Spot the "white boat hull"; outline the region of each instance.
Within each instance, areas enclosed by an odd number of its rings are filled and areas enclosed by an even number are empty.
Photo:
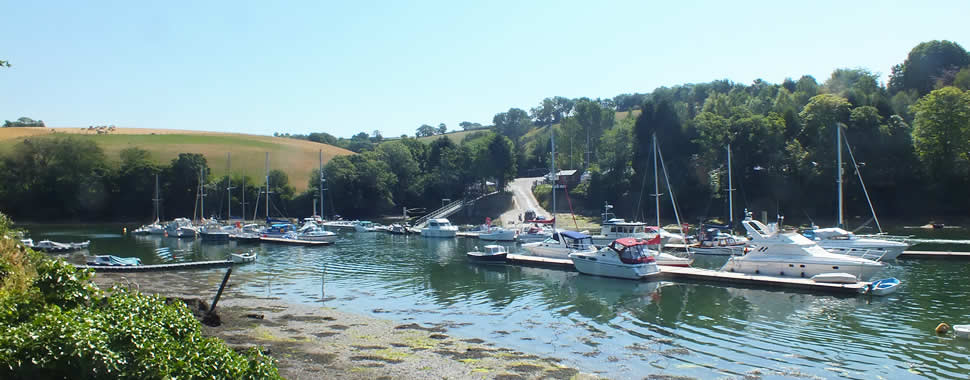
[[[691,252],[698,254],[709,255],[714,255],[729,256],[742,255],[744,252],[745,245],[736,245],[734,246],[716,246],[706,247],[702,246],[690,248]]]
[[[433,229],[425,228],[421,230],[421,234],[423,237],[436,238],[454,238],[457,234],[457,227],[453,230],[449,229]]]
[[[893,260],[903,253],[906,248],[906,246],[885,248],[881,247],[853,247],[849,248],[843,247],[828,247],[820,242],[819,245],[823,248],[830,252],[835,253],[881,261]]]
[[[333,242],[336,240],[337,236],[336,234],[324,235],[314,235],[298,235],[298,240],[314,241]]]
[[[490,233],[482,233],[478,235],[478,239],[486,241],[516,241],[516,231],[512,230],[507,230],[505,231],[496,232]]]
[[[580,251],[562,246],[558,244],[555,245],[540,242],[525,244],[522,247],[527,250],[530,254],[534,256],[561,259],[569,259],[569,254],[575,252],[592,253],[597,251],[596,247],[591,247],[588,249]]]
[[[865,263],[867,262],[850,263],[842,261],[826,261],[822,260],[815,262],[799,262],[791,260],[779,260],[775,258],[755,258],[733,257],[720,269],[723,271],[784,277],[810,278],[816,275],[828,273],[846,273],[854,275],[861,281],[869,279],[885,267],[875,262]]]
[[[574,254],[569,256],[573,261],[574,265],[579,272],[590,275],[628,279],[639,280],[659,272],[659,270],[656,263],[627,264],[618,262],[609,262],[598,257],[593,257],[588,255]]]

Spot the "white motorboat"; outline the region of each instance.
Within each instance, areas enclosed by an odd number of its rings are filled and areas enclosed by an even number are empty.
[[[142,226],[132,231],[132,234],[139,235],[165,235],[165,227],[159,224],[157,220],[154,223]]]
[[[170,222],[166,225],[165,232],[169,237],[195,237],[196,230],[194,228],[190,220],[186,218],[177,218]]]
[[[428,221],[427,226],[421,229],[421,234],[423,237],[444,238],[451,238],[455,237],[458,231],[458,227],[451,224],[449,220],[444,218],[438,218],[436,219],[432,219]]]
[[[538,223],[521,227],[518,232],[518,241],[525,243],[544,241],[552,236],[552,229],[546,228]]]
[[[600,233],[592,236],[594,244],[604,246],[610,244],[617,239],[626,238],[649,239],[653,237],[648,235],[645,229],[647,223],[637,222],[629,222],[621,218],[615,218],[615,216],[611,211],[614,205],[605,204],[603,213],[601,214],[602,220]]]
[[[506,247],[499,245],[484,245],[484,251],[478,251],[476,246],[475,251],[470,251],[466,253],[467,257],[474,260],[493,262],[505,262],[508,252]]]
[[[703,225],[698,235],[698,245],[691,248],[691,251],[698,254],[715,255],[741,255],[749,241],[746,237],[738,236],[723,232],[721,226],[713,226]]]
[[[831,252],[873,259],[882,261],[895,259],[909,247],[908,243],[870,238],[863,238],[841,228],[816,228],[803,232],[804,236],[814,241],[823,248]]]
[[[478,234],[478,239],[486,241],[515,241],[518,235],[518,231],[514,229],[508,229],[496,226],[490,226],[487,230],[482,232]]]
[[[720,270],[725,271],[776,276],[786,276],[808,278],[821,274],[832,273],[847,273],[853,275],[860,281],[868,279],[884,268],[885,264],[867,259],[838,254],[827,251],[809,239],[795,232],[778,231],[776,224],[770,227],[750,218],[750,212],[742,223],[751,238],[751,246],[744,256],[732,256]]]
[[[243,253],[232,253],[230,257],[232,262],[237,264],[254,262],[257,258],[257,253],[253,250]]]
[[[225,242],[229,241],[230,237],[229,231],[225,229],[220,225],[216,223],[212,222],[207,224],[202,228],[198,232],[200,238],[204,241],[212,241]]]
[[[606,247],[594,252],[574,252],[569,255],[578,271],[584,274],[638,280],[660,272],[654,255],[649,252],[646,241],[629,237],[615,240]]]
[[[412,233],[413,233],[407,225],[394,223],[396,224],[392,224],[388,230],[389,233],[399,235],[406,235]]]
[[[328,221],[323,223],[323,227],[327,228],[339,230],[356,230],[356,225],[359,221],[337,220],[332,221]]]
[[[547,239],[541,242],[527,243],[521,246],[534,256],[545,257],[560,259],[568,259],[570,253],[579,252],[585,252],[590,253],[598,251],[597,247],[593,244],[590,236],[579,232],[564,230],[557,230]]]
[[[309,222],[302,227],[296,232],[299,240],[332,242],[335,241],[337,237],[336,233],[328,231],[312,222]]]
[[[357,232],[374,232],[378,230],[376,225],[369,221],[357,221],[354,225],[354,230]]]

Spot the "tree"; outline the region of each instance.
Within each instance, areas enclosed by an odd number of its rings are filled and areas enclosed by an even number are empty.
[[[482,128],[482,125],[480,123],[476,123],[467,121],[463,121],[458,125],[464,129],[462,130],[470,130],[475,129]]]
[[[9,67],[11,66],[9,62],[4,60],[0,60],[0,67]]]
[[[598,142],[605,131],[612,127],[615,121],[615,113],[612,109],[604,107],[597,102],[585,99],[579,101],[575,107],[575,118],[585,134],[585,140],[583,144],[588,151],[594,151],[595,145]],[[587,141],[590,146],[587,146]]]
[[[893,67],[889,83],[889,89],[891,93],[913,89],[921,96],[926,94],[933,90],[938,78],[947,70],[958,69],[970,65],[970,54],[957,43],[945,40],[934,40],[919,44],[911,50],[903,63]]]
[[[389,141],[380,145],[376,150],[383,162],[387,163],[391,172],[397,179],[396,184],[392,190],[392,198],[395,204],[400,205],[405,205],[417,200],[420,194],[414,187],[415,183],[420,173],[420,166],[406,143],[401,141]]]
[[[509,111],[496,114],[493,118],[493,122],[499,134],[509,137],[512,141],[518,144],[519,139],[531,128],[531,120],[526,112],[517,108],[511,108]]]
[[[422,124],[418,129],[417,128],[416,137],[426,137],[433,136],[436,132],[435,128],[427,124]]]
[[[115,178],[116,188],[111,198],[113,204],[112,211],[114,217],[136,217],[143,218],[154,217],[160,218],[163,216],[154,216],[154,208],[149,200],[154,198],[155,182],[155,175],[161,173],[161,168],[151,160],[150,152],[137,147],[124,148],[120,153],[121,165]]]
[[[447,132],[447,127],[445,123],[440,123],[436,131],[437,134],[446,134]]]
[[[970,90],[970,66],[961,69],[954,77],[953,86],[965,91]]]
[[[487,158],[484,160],[486,164],[485,167],[489,176],[496,179],[497,183],[497,189],[501,191],[505,189],[507,183],[515,177],[516,171],[516,156],[513,151],[514,145],[510,139],[500,135],[493,135],[487,147]]]
[[[202,154],[194,153],[180,153],[177,158],[173,159],[170,166],[163,173],[162,178],[164,182],[163,187],[164,210],[165,214],[173,217],[191,216],[193,212],[200,179],[200,169],[206,175],[201,180],[206,184],[209,170],[206,159]]]
[[[933,91],[919,100],[913,107],[915,114],[913,136],[915,149],[920,161],[929,167],[931,175],[938,180],[949,181],[958,175],[956,168],[965,167],[970,156],[970,92],[965,92],[951,86]]]
[[[271,193],[276,194],[281,200],[286,201],[293,199],[295,193],[295,189],[289,185],[288,175],[280,169],[274,169],[269,172],[269,185]]]

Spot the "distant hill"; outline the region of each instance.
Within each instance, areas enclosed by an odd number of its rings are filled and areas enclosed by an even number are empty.
[[[486,132],[491,130],[487,128],[483,128],[479,129],[464,131],[457,131],[449,132],[443,135],[438,135],[416,138],[420,141],[426,143],[430,143],[433,141],[438,139],[443,136],[447,137],[452,140],[455,144],[460,144],[465,137],[473,133],[478,132]]]
[[[318,152],[322,149],[324,165],[335,156],[355,154],[351,151],[329,145],[288,138],[245,134],[161,129],[117,128],[110,132],[100,134],[87,128],[0,128],[0,153],[7,153],[17,142],[30,137],[45,137],[63,133],[67,133],[96,142],[104,150],[108,160],[119,161],[119,152],[128,147],[136,146],[151,152],[153,159],[160,164],[167,164],[180,153],[200,153],[205,156],[213,176],[220,177],[226,173],[226,153],[232,152],[232,173],[242,173],[261,183],[265,176],[265,153],[270,152],[269,169],[282,169],[288,176],[291,184],[299,193],[308,187],[311,171],[318,167]]]

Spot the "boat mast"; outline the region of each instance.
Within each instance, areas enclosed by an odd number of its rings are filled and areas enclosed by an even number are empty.
[[[269,192],[270,194],[269,187],[269,152],[266,152],[265,157],[266,184],[266,193],[265,202],[266,210],[265,209],[267,221],[269,218]]]
[[[201,221],[204,221],[204,197],[206,196],[204,192],[204,168],[200,168],[199,187],[200,207],[200,211],[199,216]]]
[[[555,132],[550,126],[551,142],[551,177],[553,183],[552,190],[552,225],[553,231],[555,231],[556,221],[556,191],[557,179],[555,161],[555,143],[554,136]]]
[[[231,183],[231,152],[227,152],[227,189],[226,187],[227,193],[227,212],[226,221],[231,220],[231,188],[232,190]]]
[[[160,221],[160,211],[159,204],[160,200],[159,195],[159,178],[157,173],[155,176],[155,196],[153,200],[154,202],[155,209],[156,223]]]
[[[244,223],[245,221],[245,208],[246,204],[245,199],[246,190],[245,183],[246,177],[247,176],[243,175],[242,180],[242,187],[241,185],[242,192],[241,205],[242,209],[241,216],[243,220]]]
[[[841,128],[838,123],[835,123],[835,128],[837,131],[837,165],[836,169],[837,175],[838,200],[837,205],[837,227],[843,227],[843,184],[842,161]]]
[[[320,215],[322,221],[325,215],[324,208],[324,204],[323,191],[325,180],[323,175],[322,152],[322,148],[319,152],[319,173],[320,183],[319,187],[320,209]]]
[[[653,133],[652,137],[653,151],[654,155],[653,159],[655,187],[655,193],[653,194],[655,198],[656,216],[658,230],[661,226],[660,222],[659,199],[660,195],[659,190],[658,169],[657,162],[657,158],[658,154],[657,149],[657,142],[656,133]]]
[[[727,155],[728,177],[729,209],[729,224],[733,227],[733,192],[732,179],[731,156],[731,147],[729,143],[727,146]]]

